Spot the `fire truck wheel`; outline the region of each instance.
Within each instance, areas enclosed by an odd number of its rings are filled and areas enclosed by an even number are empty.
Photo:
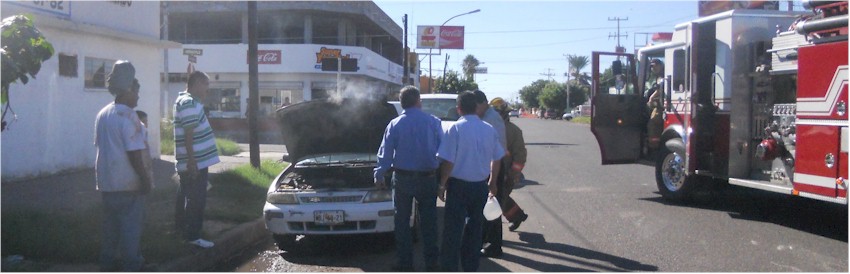
[[[687,176],[685,173],[684,145],[681,139],[678,138],[669,140],[659,148],[658,157],[656,161],[656,179],[658,188],[662,196],[667,200],[680,202],[688,199],[696,184],[694,176]]]

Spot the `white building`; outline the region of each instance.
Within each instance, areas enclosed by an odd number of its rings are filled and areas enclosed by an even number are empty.
[[[105,88],[105,76],[108,75],[115,60],[123,59],[131,61],[136,69],[136,77],[141,83],[140,99],[137,109],[151,114],[149,129],[153,156],[158,159],[160,146],[159,137],[160,89],[160,73],[163,69],[163,48],[180,47],[177,43],[160,40],[160,2],[129,1],[1,1],[0,12],[3,18],[19,14],[31,14],[35,25],[55,48],[54,56],[42,64],[40,72],[27,84],[13,83],[10,88],[10,101],[16,117],[6,116],[9,126],[1,135],[2,155],[2,181],[60,172],[64,170],[93,167],[95,162],[94,131],[94,119],[100,109],[115,99]]]
[[[280,143],[279,133],[273,117],[276,109],[287,102],[294,103],[333,96],[338,86],[345,96],[388,96],[401,88],[403,73],[402,65],[403,51],[402,29],[373,2],[359,1],[282,1],[258,1],[258,50],[259,91],[260,141],[264,143]],[[185,89],[185,81],[190,59],[195,59],[193,68],[210,74],[210,94],[205,102],[212,126],[218,137],[227,137],[246,142],[248,133],[246,116],[248,93],[248,25],[247,4],[243,2],[187,1],[183,2],[166,2],[167,39],[184,44],[183,48],[169,49],[168,56],[169,83],[167,87],[167,96],[163,96],[164,116],[170,117],[171,106],[179,92]],[[352,72],[322,71],[322,58],[357,59],[357,65]],[[192,52],[201,54],[189,57]]]

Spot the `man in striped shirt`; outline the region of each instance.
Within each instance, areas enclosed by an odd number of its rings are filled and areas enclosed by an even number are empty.
[[[201,238],[201,234],[208,182],[208,167],[218,163],[219,159],[215,141],[215,137],[205,114],[202,102],[208,94],[209,78],[204,72],[196,71],[189,75],[186,91],[180,92],[174,106],[174,129],[176,164],[176,169],[180,178],[175,215],[176,228],[178,233],[182,232],[187,243],[204,248],[210,248],[215,245],[211,242]]]

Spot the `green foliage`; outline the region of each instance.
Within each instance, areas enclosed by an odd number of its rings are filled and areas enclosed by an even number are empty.
[[[477,60],[472,54],[466,56],[463,62],[462,66],[464,75],[466,79],[474,79],[474,76],[475,70],[480,64],[479,60]]]
[[[566,106],[566,85],[552,81],[546,84],[539,96],[539,104],[547,109],[565,110]]]
[[[53,47],[33,24],[29,15],[16,15],[2,19],[2,99],[0,99],[0,103],[6,103],[8,100],[8,91],[10,84],[20,80],[24,85],[28,82],[30,77],[35,78],[35,75],[40,71],[41,63],[48,59],[53,55],[54,51]]]
[[[266,191],[276,177],[288,164],[270,160],[262,160],[259,170],[254,168],[249,164],[242,165],[234,169],[226,171],[210,179],[213,186],[210,191],[209,196],[214,199],[218,197],[232,202],[232,204],[222,203],[211,206],[206,215],[214,219],[236,222],[247,222],[253,220],[262,216],[262,210],[266,196]]]
[[[580,73],[589,63],[589,59],[587,56],[569,55],[568,60],[569,65],[570,63],[570,77],[572,78],[570,82],[574,82],[580,85],[585,86],[590,86],[590,76],[586,73]]]
[[[586,116],[578,116],[580,117],[576,117],[571,120],[570,121],[574,123],[586,124],[590,124],[591,118],[592,117]]]
[[[571,81],[569,85],[570,85],[569,93],[570,95],[570,103],[569,110],[579,105],[583,104],[588,100],[590,88],[589,86],[578,85],[577,83]]]
[[[174,151],[175,147],[173,133],[173,124],[172,120],[168,119],[163,119],[160,123],[160,153],[164,155],[174,155],[175,153]]]
[[[216,138],[216,145],[219,151],[219,154],[223,156],[232,156],[238,154],[243,151],[239,147],[237,143],[231,140],[224,138]]]
[[[540,108],[539,96],[543,89],[550,81],[541,79],[532,83],[531,85],[523,87],[519,92],[521,100],[526,107],[533,108]]]
[[[445,76],[437,79],[435,86],[437,93],[445,93],[456,94],[468,90],[473,90],[478,89],[478,84],[468,79],[461,79],[458,73],[453,71],[448,71]]]

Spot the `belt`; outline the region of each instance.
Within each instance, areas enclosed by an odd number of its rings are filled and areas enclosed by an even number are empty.
[[[398,174],[406,176],[419,177],[429,177],[437,175],[435,170],[423,171],[412,171],[399,169],[395,169],[394,172]]]

